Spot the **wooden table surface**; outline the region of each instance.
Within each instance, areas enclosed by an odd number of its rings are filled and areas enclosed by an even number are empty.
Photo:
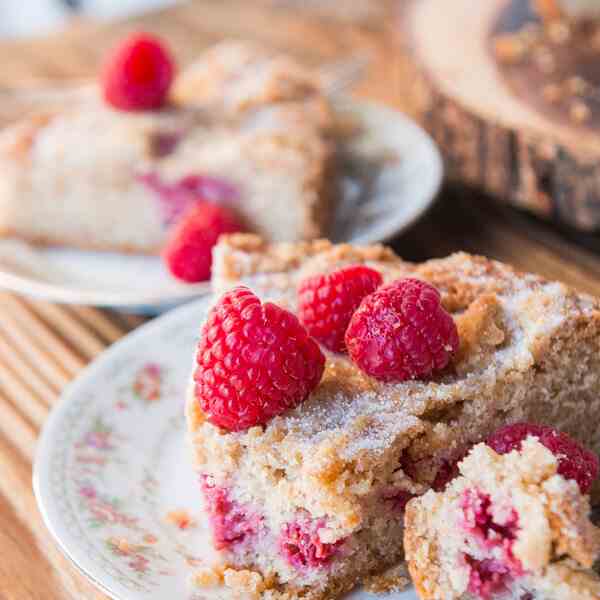
[[[0,42],[0,86],[35,77],[64,79],[93,76],[103,52],[127,31],[143,28],[168,37],[181,63],[192,60],[199,50],[225,37],[257,39],[294,54],[313,66],[349,57],[359,52],[368,53],[371,60],[369,72],[354,90],[359,96],[382,101],[412,114],[416,90],[409,61],[405,58],[403,45],[395,29],[397,2],[347,0],[201,0],[116,24],[74,23],[63,33],[45,39]],[[31,487],[31,468],[38,432],[65,385],[104,348],[144,321],[140,318],[120,315],[88,307],[70,307],[29,300],[0,291],[0,555],[0,600],[105,599],[63,558],[44,527],[36,507]],[[445,188],[437,205],[421,223],[392,244],[405,259],[423,259],[463,249],[511,262],[518,267],[567,282],[577,288],[600,296],[600,260],[582,245],[595,246],[594,238],[570,239],[527,216],[496,207],[476,193]]]

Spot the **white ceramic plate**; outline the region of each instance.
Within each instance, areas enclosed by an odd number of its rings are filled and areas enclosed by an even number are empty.
[[[209,301],[207,297],[170,313],[142,327],[114,345],[90,366],[66,391],[62,400],[48,419],[38,445],[34,471],[34,485],[37,501],[46,524],[64,553],[99,587],[116,600],[195,600],[190,577],[196,567],[210,560],[211,553],[200,505],[199,489],[186,448],[183,410],[184,394],[196,338]],[[185,508],[199,524],[184,532],[164,520],[169,511]],[[389,596],[389,600],[417,600],[414,592],[410,590]],[[371,600],[375,597],[361,590],[351,595],[352,600]]]
[[[338,109],[356,116],[364,125],[364,130],[348,147],[342,198],[337,208],[331,235],[332,240],[366,244],[383,241],[401,232],[413,224],[430,206],[439,188],[443,173],[442,161],[436,146],[429,136],[413,122],[398,112],[375,104],[345,100],[337,102]],[[19,293],[57,302],[107,306],[134,312],[156,313],[209,291],[209,284],[184,285],[170,277],[159,258],[105,253],[97,253],[66,249],[42,249],[9,240],[0,241],[0,286]],[[375,160],[382,168],[368,168]]]

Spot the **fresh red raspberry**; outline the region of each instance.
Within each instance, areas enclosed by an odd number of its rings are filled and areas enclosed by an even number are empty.
[[[576,480],[582,493],[586,494],[590,489],[599,472],[600,464],[596,454],[584,448],[567,434],[547,426],[522,422],[505,426],[499,429],[486,440],[486,444],[499,454],[504,454],[521,448],[521,444],[527,437],[534,436],[555,455],[558,461],[558,472],[563,478]]]
[[[237,232],[242,230],[241,226],[233,213],[224,206],[205,201],[197,201],[171,232],[162,253],[162,257],[171,273],[177,278],[187,282],[196,282],[209,280],[211,275],[212,255],[212,250],[221,234]]]
[[[457,349],[459,344],[457,329],[453,319],[441,306],[439,291],[426,282],[408,278],[384,286],[365,298],[352,317],[345,336],[346,345],[351,359],[366,373],[383,381],[402,381],[428,377],[447,366],[451,356]]]
[[[144,33],[136,33],[126,38],[109,56],[102,69],[102,87],[105,101],[116,109],[128,111],[138,111],[159,109],[166,103],[169,91],[175,72],[175,65],[169,51],[158,38]]]
[[[279,544],[281,552],[289,564],[300,570],[311,568],[322,568],[328,564],[343,542],[343,539],[333,543],[325,543],[320,540],[318,531],[326,525],[322,519],[317,522],[307,520],[302,522],[288,523],[282,529]]]
[[[375,291],[382,284],[382,277],[377,271],[362,265],[353,265],[328,274],[313,276],[302,281],[299,286],[299,308],[298,313],[299,319],[313,337],[331,351],[340,353],[345,351],[344,336],[352,315],[359,305],[363,298]]]
[[[196,395],[202,409],[211,423],[231,431],[240,431],[267,421],[304,401],[319,382],[323,374],[325,359],[318,345],[308,334],[295,315],[271,302],[263,303],[246,287],[238,287],[224,295],[210,313],[202,330],[197,352]]]

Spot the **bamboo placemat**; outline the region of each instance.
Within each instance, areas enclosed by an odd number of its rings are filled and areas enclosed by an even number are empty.
[[[61,391],[84,367],[107,347],[144,321],[141,317],[117,314],[88,307],[70,307],[24,299],[8,293],[0,293],[0,548],[4,557],[0,564],[0,599],[104,598],[64,558],[44,527],[36,507],[31,488],[31,465],[34,457],[36,438],[49,412],[59,399]]]

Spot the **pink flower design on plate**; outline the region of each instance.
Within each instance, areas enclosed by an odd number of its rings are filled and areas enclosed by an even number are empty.
[[[94,431],[90,431],[84,438],[86,446],[101,450],[106,450],[114,448],[110,442],[110,432]]]
[[[133,558],[128,564],[133,570],[139,573],[143,573],[147,572],[149,563],[150,561],[144,556],[140,554],[136,554]]]
[[[155,363],[148,363],[141,368],[136,375],[132,387],[134,394],[146,402],[154,402],[161,399],[162,392],[163,368],[159,365]]]
[[[79,485],[79,494],[83,502],[85,507],[90,514],[92,526],[97,527],[108,524],[119,524],[131,529],[137,529],[138,518],[128,515],[119,509],[119,500],[104,497],[89,483],[85,482]]]
[[[112,428],[105,423],[101,418],[97,418],[91,427],[76,444],[76,448],[82,449],[84,448],[105,451],[110,451],[115,449],[113,438],[114,437]]]
[[[128,567],[138,574],[143,575],[149,573],[153,565],[152,561],[156,562],[164,562],[165,558],[153,548],[145,543],[135,543],[126,538],[113,536],[106,540],[107,546],[112,553],[117,556],[126,558]],[[171,572],[163,569],[157,572],[166,575],[171,575]],[[150,534],[146,534],[144,539],[150,536]]]
[[[94,499],[96,496],[96,492],[94,488],[92,486],[88,485],[82,485],[79,490],[80,495],[86,498],[90,499]]]

